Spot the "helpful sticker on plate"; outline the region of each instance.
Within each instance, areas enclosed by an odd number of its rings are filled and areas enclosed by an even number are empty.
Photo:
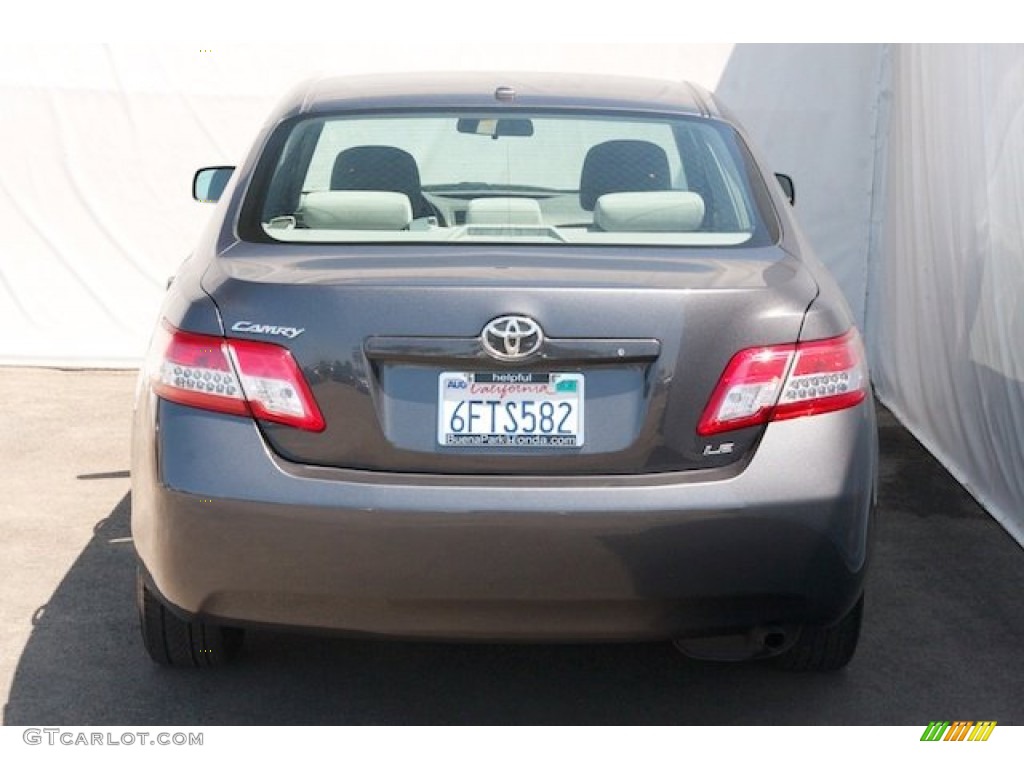
[[[537,373],[491,372],[487,373],[443,372],[439,378],[438,439],[439,445],[457,447],[551,447],[572,448],[581,447],[584,442],[583,414],[584,392],[584,376],[577,373]]]

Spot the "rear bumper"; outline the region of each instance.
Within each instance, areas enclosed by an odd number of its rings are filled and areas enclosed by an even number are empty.
[[[872,403],[837,413],[771,424],[751,462],[739,474],[709,481],[682,475],[579,479],[561,486],[551,477],[531,486],[528,479],[441,478],[299,467],[272,455],[253,422],[144,398],[136,415],[133,469],[133,534],[137,551],[155,589],[183,613],[229,622],[271,624],[398,636],[460,639],[621,640],[724,633],[773,624],[827,623],[840,617],[860,595],[867,558],[877,456]]]

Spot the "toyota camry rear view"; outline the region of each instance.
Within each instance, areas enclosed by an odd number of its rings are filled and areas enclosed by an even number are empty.
[[[877,456],[873,406],[862,343],[839,290],[799,233],[787,192],[753,152],[742,130],[712,94],[684,83],[581,75],[464,75],[352,77],[306,83],[280,102],[241,165],[201,169],[195,176],[194,197],[217,202],[206,232],[169,287],[140,382],[134,413],[132,527],[139,560],[138,598],[145,648],[162,665],[212,666],[235,656],[249,627],[274,626],[405,638],[534,642],[671,640],[690,657],[717,659],[771,658],[789,668],[827,670],[846,666],[857,646],[873,513]]]

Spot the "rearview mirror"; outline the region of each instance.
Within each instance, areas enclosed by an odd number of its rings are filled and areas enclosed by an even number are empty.
[[[791,177],[785,174],[779,173],[775,174],[779,184],[788,200],[791,205],[795,205],[795,186]]]
[[[489,136],[493,139],[504,136],[528,137],[533,135],[534,131],[532,120],[524,118],[459,118],[457,125],[457,132]]]
[[[197,171],[193,179],[192,195],[195,200],[202,202],[216,202],[220,197],[234,170],[235,167],[223,166],[201,168]]]

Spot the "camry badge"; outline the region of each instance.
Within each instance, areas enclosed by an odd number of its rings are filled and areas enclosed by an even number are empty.
[[[493,319],[484,328],[481,335],[481,342],[485,350],[499,360],[519,360],[536,352],[541,346],[544,338],[542,330],[537,322],[528,317],[519,315],[508,315]]]
[[[266,335],[273,335],[282,336],[289,339],[293,339],[303,333],[306,328],[300,328],[260,324],[245,320],[241,320],[236,322],[231,326],[231,330],[239,332]]]

